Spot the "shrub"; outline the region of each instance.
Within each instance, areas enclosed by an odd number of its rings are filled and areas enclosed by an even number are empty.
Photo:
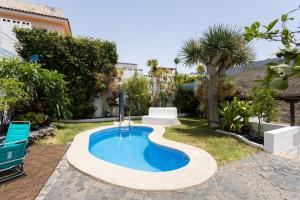
[[[68,94],[70,98],[70,110],[73,114],[73,118],[85,118],[92,117],[95,109],[93,102],[96,94],[107,89],[114,80],[116,75],[116,70],[115,66],[117,62],[118,57],[115,44],[111,42],[88,38],[67,36],[65,37],[53,32],[47,33],[41,30],[15,29],[16,36],[19,42],[17,49],[19,55],[28,62],[34,54],[38,56],[38,61],[44,69],[55,70],[64,75],[67,82]]]
[[[0,129],[0,133],[1,133],[5,132],[8,126],[9,120],[9,115],[10,111],[27,100],[28,99],[28,95],[24,89],[24,84],[14,79],[5,78],[1,78],[0,81]]]
[[[4,59],[0,61],[0,77],[4,77],[7,79],[13,79],[19,82],[18,87],[22,87],[20,89],[12,88],[8,91],[17,93],[20,96],[25,96],[21,93],[25,92],[29,99],[24,98],[21,100],[29,100],[25,103],[18,107],[18,112],[25,113],[31,111],[42,112],[52,117],[56,117],[65,118],[69,117],[71,114],[69,110],[69,99],[66,93],[67,90],[66,85],[67,84],[64,80],[62,74],[60,74],[56,71],[52,71],[41,68],[39,64],[26,62],[23,62],[18,59]]]
[[[41,113],[31,112],[29,112],[24,115],[20,115],[14,118],[14,120],[23,121],[30,121],[31,125],[32,125],[33,129],[37,129],[39,126],[43,126],[49,124],[48,118],[47,115],[45,115]]]
[[[127,113],[128,112],[132,115],[142,115],[147,113],[151,102],[150,89],[150,84],[149,82],[146,78],[142,77],[138,77],[136,73],[134,76],[130,78],[125,82],[121,86],[124,90],[126,94],[126,98],[125,105],[127,109]]]
[[[166,107],[167,103],[168,103],[169,95],[167,92],[161,91],[159,94],[160,107]]]
[[[17,106],[17,104],[21,103],[27,100],[28,99],[28,95],[25,91],[24,85],[23,83],[18,81],[15,79],[5,78],[1,78],[0,81],[0,110],[3,111],[1,110],[9,111],[12,107]]]
[[[193,89],[185,88],[181,86],[179,86],[175,94],[174,104],[177,108],[179,113],[189,113],[193,115],[197,115],[197,109],[199,106],[199,99],[194,95],[194,91]]]
[[[221,108],[219,110],[220,115],[222,120],[221,121],[221,129],[224,130],[232,132],[241,133],[242,133],[243,129],[247,128],[248,125],[249,127],[249,120],[252,115],[253,117],[253,110],[251,104],[251,102],[246,101],[242,101],[235,97],[232,102],[228,102],[221,104]]]
[[[279,109],[277,107],[277,103],[274,97],[277,93],[274,89],[269,88],[265,87],[256,87],[256,86],[252,88],[250,95],[250,97],[252,100],[253,111],[255,116],[258,117],[259,122],[258,127],[258,131],[260,135],[262,133],[262,129],[261,122],[263,119],[269,122],[276,119],[277,118],[279,113]]]

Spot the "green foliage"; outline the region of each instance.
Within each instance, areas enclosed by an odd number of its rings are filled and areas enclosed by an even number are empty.
[[[21,103],[27,100],[28,98],[28,96],[24,89],[24,84],[14,79],[5,78],[1,78],[0,81],[0,110],[4,110],[9,111],[11,107],[17,106],[17,104]]]
[[[149,82],[146,78],[142,77],[138,77],[136,73],[134,76],[129,79],[124,83],[123,83],[121,87],[123,88],[126,94],[126,106],[131,115],[142,115],[147,113],[149,108],[151,99],[150,92],[150,86]]]
[[[46,124],[47,122],[47,116],[41,113],[31,112],[29,112],[24,115],[20,115],[14,118],[14,120],[23,121],[30,121],[31,125],[35,127],[38,126],[42,126]]]
[[[264,87],[253,87],[251,92],[250,97],[252,100],[252,104],[254,116],[258,117],[259,121],[258,131],[260,135],[262,133],[261,120],[263,119],[269,122],[276,119],[280,110],[277,107],[278,104],[274,98],[275,95],[277,94],[275,90],[273,89],[268,88]]]
[[[147,62],[147,66],[151,68],[151,72],[153,72],[153,73],[157,71],[158,67],[158,63],[157,59],[149,59]]]
[[[165,92],[161,91],[159,94],[160,103],[160,107],[166,107],[169,97],[169,95]]]
[[[64,80],[62,74],[60,74],[56,71],[51,71],[46,69],[42,69],[40,65],[35,63],[23,62],[18,59],[4,59],[0,61],[0,76],[9,79],[13,79],[19,82],[17,83],[13,83],[14,88],[8,89],[12,92],[14,91],[25,100],[28,100],[23,97],[27,96],[31,98],[26,103],[22,105],[22,111],[35,111],[42,112],[53,117],[68,118],[71,114],[69,110],[69,99],[66,93],[67,90],[66,85],[67,84]]]
[[[151,76],[152,97],[152,102],[153,106],[160,106],[164,107],[167,103],[170,95],[173,95],[175,88],[175,83],[173,78],[167,76],[169,75],[170,70],[171,69],[162,67],[158,67],[158,61],[155,59],[151,59],[147,61],[147,66],[151,67],[150,68]],[[176,62],[178,61],[177,59]],[[153,86],[155,85],[156,87]]]
[[[199,98],[196,97],[194,93],[194,90],[192,89],[185,88],[181,86],[179,86],[176,91],[175,95],[174,104],[177,108],[179,113],[189,113],[195,115],[196,115],[198,110],[199,104]]]
[[[157,87],[155,92],[154,85],[159,85],[159,76],[157,72],[158,68],[158,63],[157,59],[149,59],[146,64],[147,64],[148,67],[150,67],[151,75],[151,82],[152,98],[152,102],[153,106],[158,106],[159,104],[159,96]],[[157,83],[154,83],[155,82]]]
[[[88,38],[67,36],[65,37],[53,32],[47,33],[41,30],[15,29],[16,35],[19,42],[17,49],[20,56],[28,62],[33,55],[38,55],[38,62],[43,68],[51,70],[56,70],[64,75],[67,82],[68,94],[70,98],[70,110],[73,114],[73,118],[83,118],[92,117],[94,110],[93,102],[96,94],[107,89],[114,80],[116,74],[116,70],[115,66],[117,62],[118,56],[116,50],[116,45],[112,42],[111,42]]]
[[[222,118],[221,128],[224,130],[232,132],[241,133],[244,128],[248,128],[246,127],[249,126],[249,120],[252,115],[253,117],[253,110],[251,104],[251,102],[246,101],[242,101],[235,97],[232,102],[227,102],[223,104],[221,104],[221,108],[219,109],[220,115]]]
[[[198,80],[199,80],[200,77],[197,75],[192,76],[185,74],[176,74],[178,75],[174,77],[174,79],[175,85],[179,87],[184,84],[192,83]]]
[[[209,68],[213,68],[220,73],[221,77],[227,69],[236,65],[246,65],[252,60],[253,56],[253,52],[249,45],[245,44],[244,40],[243,35],[239,29],[225,25],[215,25],[208,28],[208,30],[204,32],[203,36],[197,40],[193,39],[185,42],[183,47],[181,51],[181,59],[184,64],[188,66],[197,65],[200,63],[202,63],[206,65],[208,72],[210,71]]]
[[[216,25],[208,28],[199,39],[192,39],[185,42],[181,52],[181,60],[185,65],[190,66],[198,65],[201,63],[206,66],[207,74],[207,95],[208,115],[210,127],[216,127],[219,121],[217,112],[218,102],[217,98],[219,79],[225,76],[225,72],[230,68],[238,65],[243,66],[247,65],[254,57],[252,49],[245,41],[243,35],[239,29],[225,25]]]
[[[180,60],[177,56],[174,60],[175,65],[178,65],[180,62]]]
[[[300,77],[300,44],[299,37],[300,29],[294,31],[289,28],[287,23],[293,21],[294,19],[293,17],[289,17],[291,13],[293,13],[299,10],[298,8],[282,15],[280,19],[276,19],[265,26],[261,26],[259,22],[254,22],[250,27],[246,26],[245,29],[245,39],[249,42],[255,39],[261,39],[278,42],[282,42],[281,43],[283,47],[276,53],[276,57],[284,59],[285,64],[271,63],[268,64],[267,75],[263,80],[259,81],[268,87],[272,87],[281,90],[288,89],[288,79],[291,77]],[[280,20],[281,26],[278,25]]]

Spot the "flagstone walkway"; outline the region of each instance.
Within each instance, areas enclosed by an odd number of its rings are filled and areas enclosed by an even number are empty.
[[[230,200],[251,199],[255,200],[264,199],[276,200],[281,199],[291,200],[300,199],[300,159],[293,160],[261,152],[238,161],[233,162],[224,166],[219,169],[213,178],[198,186],[180,191],[158,192],[146,192],[129,190],[101,182],[83,174],[72,167],[67,162],[66,157],[64,157],[51,177],[40,193],[37,199],[44,199],[48,200],[57,199],[74,199],[79,200],[84,199],[91,200],[95,199],[110,200],[119,200],[124,199],[133,200],[137,200],[141,199],[146,200],[185,200],[200,199],[219,200],[226,199]]]

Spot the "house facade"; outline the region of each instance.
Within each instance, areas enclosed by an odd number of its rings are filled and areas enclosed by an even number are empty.
[[[116,67],[122,71],[122,80],[124,80],[128,79],[134,75],[135,73],[139,76],[143,76],[143,70],[139,68],[138,69],[138,65],[133,63],[129,63],[119,62]]]
[[[51,7],[45,5],[35,4],[29,3],[22,0],[0,0],[0,57],[13,57],[17,56],[15,49],[15,45],[17,40],[13,31],[13,27],[28,28],[30,29],[34,28],[43,30],[49,32],[56,32],[62,35],[72,35],[70,24],[68,19],[65,17],[62,9]]]

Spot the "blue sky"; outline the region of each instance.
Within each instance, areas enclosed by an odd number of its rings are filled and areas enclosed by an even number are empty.
[[[199,37],[210,25],[223,23],[243,27],[250,24],[255,21],[259,21],[263,23],[267,23],[278,17],[282,14],[299,6],[299,0],[252,0],[250,1],[240,0],[134,0],[32,0],[27,0],[28,2],[39,3],[61,8],[64,10],[66,17],[70,19],[72,30],[74,35],[87,36],[113,41],[118,45],[119,61],[136,63],[146,71],[148,70],[145,64],[148,59],[153,58],[158,59],[160,66],[166,66],[170,67],[174,66],[173,60],[177,55],[184,41],[192,38]],[[266,42],[254,42],[253,46],[257,54],[257,60],[273,57],[272,53],[278,48],[277,44]],[[178,67],[181,72],[195,71],[180,65]]]

